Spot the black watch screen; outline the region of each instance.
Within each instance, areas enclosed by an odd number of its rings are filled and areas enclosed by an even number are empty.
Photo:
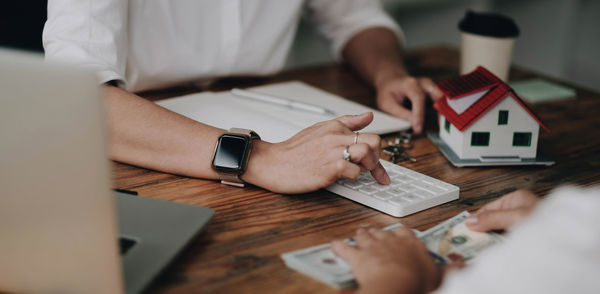
[[[250,141],[250,137],[228,134],[224,134],[219,139],[216,148],[215,155],[213,161],[213,167],[220,172],[229,172],[229,173],[241,171],[244,167],[244,162],[246,158]]]

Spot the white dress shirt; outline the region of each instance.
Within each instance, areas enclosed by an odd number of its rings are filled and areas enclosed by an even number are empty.
[[[527,293],[561,294],[568,293],[600,293],[600,188],[584,190],[571,187],[559,189],[547,197],[532,214],[530,218],[514,229],[503,244],[499,244],[482,253],[474,263],[467,268],[450,274],[436,294],[474,294],[484,293],[488,294]]]
[[[47,60],[73,63],[85,66],[97,72],[102,83],[117,79],[126,90],[135,91],[162,88],[181,83],[231,75],[263,75],[275,72],[282,68],[291,45],[304,5],[304,0],[79,0],[50,0],[48,4],[48,18],[42,35]],[[331,41],[332,50],[338,59],[345,44],[356,33],[370,27],[387,27],[403,38],[400,29],[391,18],[384,13],[379,2],[372,0],[312,0],[307,2],[311,17],[321,34]]]

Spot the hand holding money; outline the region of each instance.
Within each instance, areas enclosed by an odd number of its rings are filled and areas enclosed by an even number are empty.
[[[282,254],[281,257],[288,267],[300,272],[329,285],[335,288],[345,288],[352,287],[356,285],[352,269],[346,261],[334,254],[329,243],[319,245],[303,249]],[[382,230],[392,230],[400,226],[402,223],[396,223],[385,228]],[[354,239],[350,238],[344,241],[349,244],[355,245]],[[414,232],[419,233],[415,229]]]
[[[362,231],[355,239],[348,239],[344,242],[354,246],[358,243],[358,248],[343,254],[347,261],[336,255],[332,250],[330,244],[325,244],[283,254],[282,258],[287,266],[336,288],[353,287],[356,283],[354,277],[359,275],[359,282],[364,283],[360,278],[362,274],[385,275],[391,272],[395,277],[392,281],[398,282],[398,270],[392,270],[367,263],[368,256],[376,254],[381,251],[378,247],[385,243],[394,243],[399,240],[391,238],[385,233]],[[464,212],[424,232],[413,231],[412,240],[420,239],[419,246],[413,244],[409,249],[400,246],[395,256],[390,254],[391,250],[385,250],[385,257],[381,256],[373,257],[376,261],[388,261],[405,258],[410,254],[404,251],[412,250],[426,252],[425,247],[433,259],[422,260],[425,270],[418,270],[416,280],[424,279],[426,274],[432,276],[431,282],[423,287],[436,284],[435,272],[431,271],[428,266],[435,262],[439,265],[454,263],[471,263],[480,252],[486,248],[501,241],[502,237],[493,233],[481,233],[470,230],[466,227],[464,222],[469,217],[469,212]],[[356,255],[358,251],[366,251],[360,261],[354,261],[350,255]],[[402,225],[398,223],[383,229],[389,231]],[[362,235],[365,232],[370,234],[372,238],[368,238]],[[411,267],[400,267],[411,272]],[[388,245],[392,248],[399,247],[396,245]],[[368,245],[361,246],[365,241]],[[409,231],[405,229],[401,231]]]
[[[373,293],[424,293],[432,291],[439,285],[442,270],[434,264],[426,248],[413,232],[406,228],[400,227],[392,231],[385,231],[373,229],[367,230],[360,229],[357,233],[355,239],[357,246],[351,246],[343,242],[338,241],[332,242],[332,250],[350,264],[359,285],[369,285],[369,288],[361,288],[362,292]],[[403,283],[396,283],[401,279]]]

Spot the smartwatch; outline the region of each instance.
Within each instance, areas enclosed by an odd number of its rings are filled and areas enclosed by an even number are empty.
[[[219,137],[216,144],[212,162],[212,168],[218,173],[221,183],[240,187],[244,187],[244,183],[240,177],[245,171],[252,148],[253,140],[260,140],[260,136],[252,130],[236,128],[232,128],[227,132]]]

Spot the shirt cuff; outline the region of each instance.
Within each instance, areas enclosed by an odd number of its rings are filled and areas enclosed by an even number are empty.
[[[121,88],[125,88],[125,82],[124,78],[117,73],[113,71],[107,70],[102,71],[96,72],[96,75],[100,84],[103,84],[112,81],[116,81],[117,86]]]

